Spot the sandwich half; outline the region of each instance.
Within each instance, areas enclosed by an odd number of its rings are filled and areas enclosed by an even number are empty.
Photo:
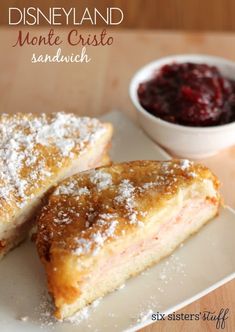
[[[49,189],[63,179],[77,172],[86,170],[90,168],[103,165],[107,160],[107,152],[110,142],[112,134],[112,126],[106,123],[102,123],[98,120],[85,117],[79,117],[75,115],[60,112],[48,115],[44,114],[39,115],[18,113],[13,115],[5,114],[0,115],[0,258],[25,238],[30,228],[36,212],[41,205],[42,199]]]
[[[219,183],[216,177],[207,168],[185,160],[174,160],[170,161],[136,161],[117,164],[88,171],[73,176],[61,183],[50,196],[38,219],[38,230],[36,243],[40,258],[46,270],[49,291],[55,302],[55,316],[60,319],[64,319],[93,301],[116,289],[129,278],[139,273],[169,254],[187,238],[192,234],[198,231],[204,224],[217,215],[220,203],[220,196],[218,190]]]

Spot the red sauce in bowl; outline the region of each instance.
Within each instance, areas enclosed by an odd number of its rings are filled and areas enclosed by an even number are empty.
[[[212,126],[225,124],[235,121],[235,81],[225,78],[215,66],[210,66],[206,64],[184,63],[173,63],[165,65],[154,74],[153,78],[140,84],[138,88],[138,96],[140,104],[150,113],[166,121],[187,126]]]

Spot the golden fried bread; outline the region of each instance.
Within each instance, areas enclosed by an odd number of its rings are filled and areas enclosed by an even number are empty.
[[[31,114],[4,114],[0,115],[0,258],[8,251],[22,240],[27,234],[33,219],[34,215],[41,203],[41,199],[51,186],[56,185],[57,182],[79,171],[83,171],[92,167],[103,165],[103,160],[107,161],[107,150],[110,143],[112,132],[112,125],[103,123],[98,120],[60,112],[48,115],[44,114],[39,115]]]
[[[47,205],[43,208],[37,222],[38,228],[36,243],[40,258],[46,269],[49,290],[55,302],[55,316],[60,319],[67,317],[96,299],[101,297],[123,284],[128,278],[137,274],[169,254],[184,240],[217,214],[220,203],[220,196],[218,192],[219,181],[207,168],[185,160],[174,160],[172,161],[136,161],[117,164],[88,171],[75,175],[62,182],[49,197]]]

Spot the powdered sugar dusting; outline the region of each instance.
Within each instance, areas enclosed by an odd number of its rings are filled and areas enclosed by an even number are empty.
[[[163,284],[164,285],[166,285],[173,280],[173,277],[175,273],[179,274],[183,277],[187,277],[186,276],[186,272],[185,271],[186,265],[180,260],[179,256],[174,253],[162,263],[161,269],[158,277],[161,282],[162,282],[162,286],[159,289],[160,292],[164,292]],[[182,277],[182,285],[184,282],[183,278]]]
[[[137,223],[137,212],[135,209],[135,205],[134,194],[135,188],[128,179],[125,179],[121,181],[121,182],[118,189],[118,194],[115,199],[115,203],[116,202],[119,204],[124,204],[125,207],[127,211],[127,216],[129,219],[131,224],[132,223]]]
[[[189,160],[185,159],[183,161],[182,159],[180,165],[182,170],[185,170],[189,168],[191,164]]]
[[[90,253],[95,256],[100,250],[103,246],[105,242],[106,241],[111,238],[114,238],[117,225],[118,225],[118,221],[114,219],[115,215],[111,216],[112,215],[99,215],[99,217],[97,221],[97,224],[102,226],[105,228],[101,231],[98,231],[94,233],[93,233],[87,238],[80,238],[76,239],[77,248],[74,250],[74,254],[79,255]],[[111,221],[110,218],[114,218]]]
[[[97,299],[88,306],[84,307],[84,308],[77,312],[73,315],[65,320],[66,321],[76,325],[79,325],[82,321],[87,320],[97,307],[100,303],[101,299],[102,298]]]
[[[42,182],[49,178],[53,175],[53,168],[57,168],[61,167],[67,158],[72,158],[75,153],[81,153],[81,149],[84,149],[88,143],[93,144],[96,140],[104,131],[104,126],[96,119],[85,118],[80,118],[72,114],[67,114],[61,112],[50,115],[42,114],[38,116],[31,114],[16,114],[14,115],[2,114],[0,118],[0,191],[1,203],[13,201],[20,207],[24,206],[28,199],[32,197],[32,193],[40,186]]]
[[[27,316],[24,316],[20,317],[20,320],[23,322],[27,322],[29,319],[29,317]]]
[[[193,178],[199,174],[193,163],[187,160],[178,161],[152,162],[142,162],[140,165],[137,161],[127,165],[127,169],[123,170],[121,164],[110,166],[88,171],[78,176],[74,176],[62,183],[56,190],[53,195],[66,195],[76,197],[76,207],[78,211],[83,211],[81,218],[81,232],[77,234],[73,244],[72,251],[77,255],[89,254],[96,255],[102,248],[106,242],[126,233],[128,226],[121,229],[118,225],[120,221],[132,227],[144,227],[149,214],[151,213],[151,207],[165,195],[169,197],[178,190],[180,182]],[[135,163],[136,163],[138,175],[135,174]],[[63,223],[70,222],[65,218]],[[62,246],[65,239],[61,238]],[[73,220],[73,212],[70,219]],[[76,222],[80,222],[75,217]]]
[[[150,320],[153,313],[153,310],[152,309],[148,309],[150,310],[142,311],[140,314],[137,320],[137,322],[141,324],[142,323],[147,322],[145,321]]]
[[[91,245],[92,243],[86,239],[82,238],[77,238],[79,239],[76,239],[77,248],[74,250],[74,254],[78,255],[78,256],[82,254],[88,254],[91,249]]]
[[[54,318],[53,314],[54,310],[54,306],[52,302],[51,298],[47,292],[46,291],[41,294],[39,299],[40,301],[38,305],[34,308],[34,317],[30,317],[29,316],[28,321],[34,321],[36,316],[37,323],[38,321],[40,325],[40,329],[49,328],[55,330],[57,320]]]
[[[78,196],[89,195],[90,193],[89,189],[85,186],[86,187],[76,188],[75,190],[75,184],[72,180],[71,182],[64,184],[63,184],[56,189],[53,193],[53,195],[67,195]]]
[[[96,185],[98,190],[101,191],[106,189],[112,185],[112,178],[111,174],[108,173],[104,171],[100,170],[96,171],[96,170],[92,171],[91,172],[90,177],[90,181],[94,184]]]

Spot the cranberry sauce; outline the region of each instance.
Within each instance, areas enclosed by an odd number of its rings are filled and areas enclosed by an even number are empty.
[[[205,64],[185,63],[173,63],[168,65],[164,65],[160,70],[156,72],[151,80],[141,83],[138,88],[138,95],[140,103],[148,112],[166,121],[187,126],[209,126],[220,125],[235,121],[235,82],[222,76],[218,69],[214,66],[210,66]]]

